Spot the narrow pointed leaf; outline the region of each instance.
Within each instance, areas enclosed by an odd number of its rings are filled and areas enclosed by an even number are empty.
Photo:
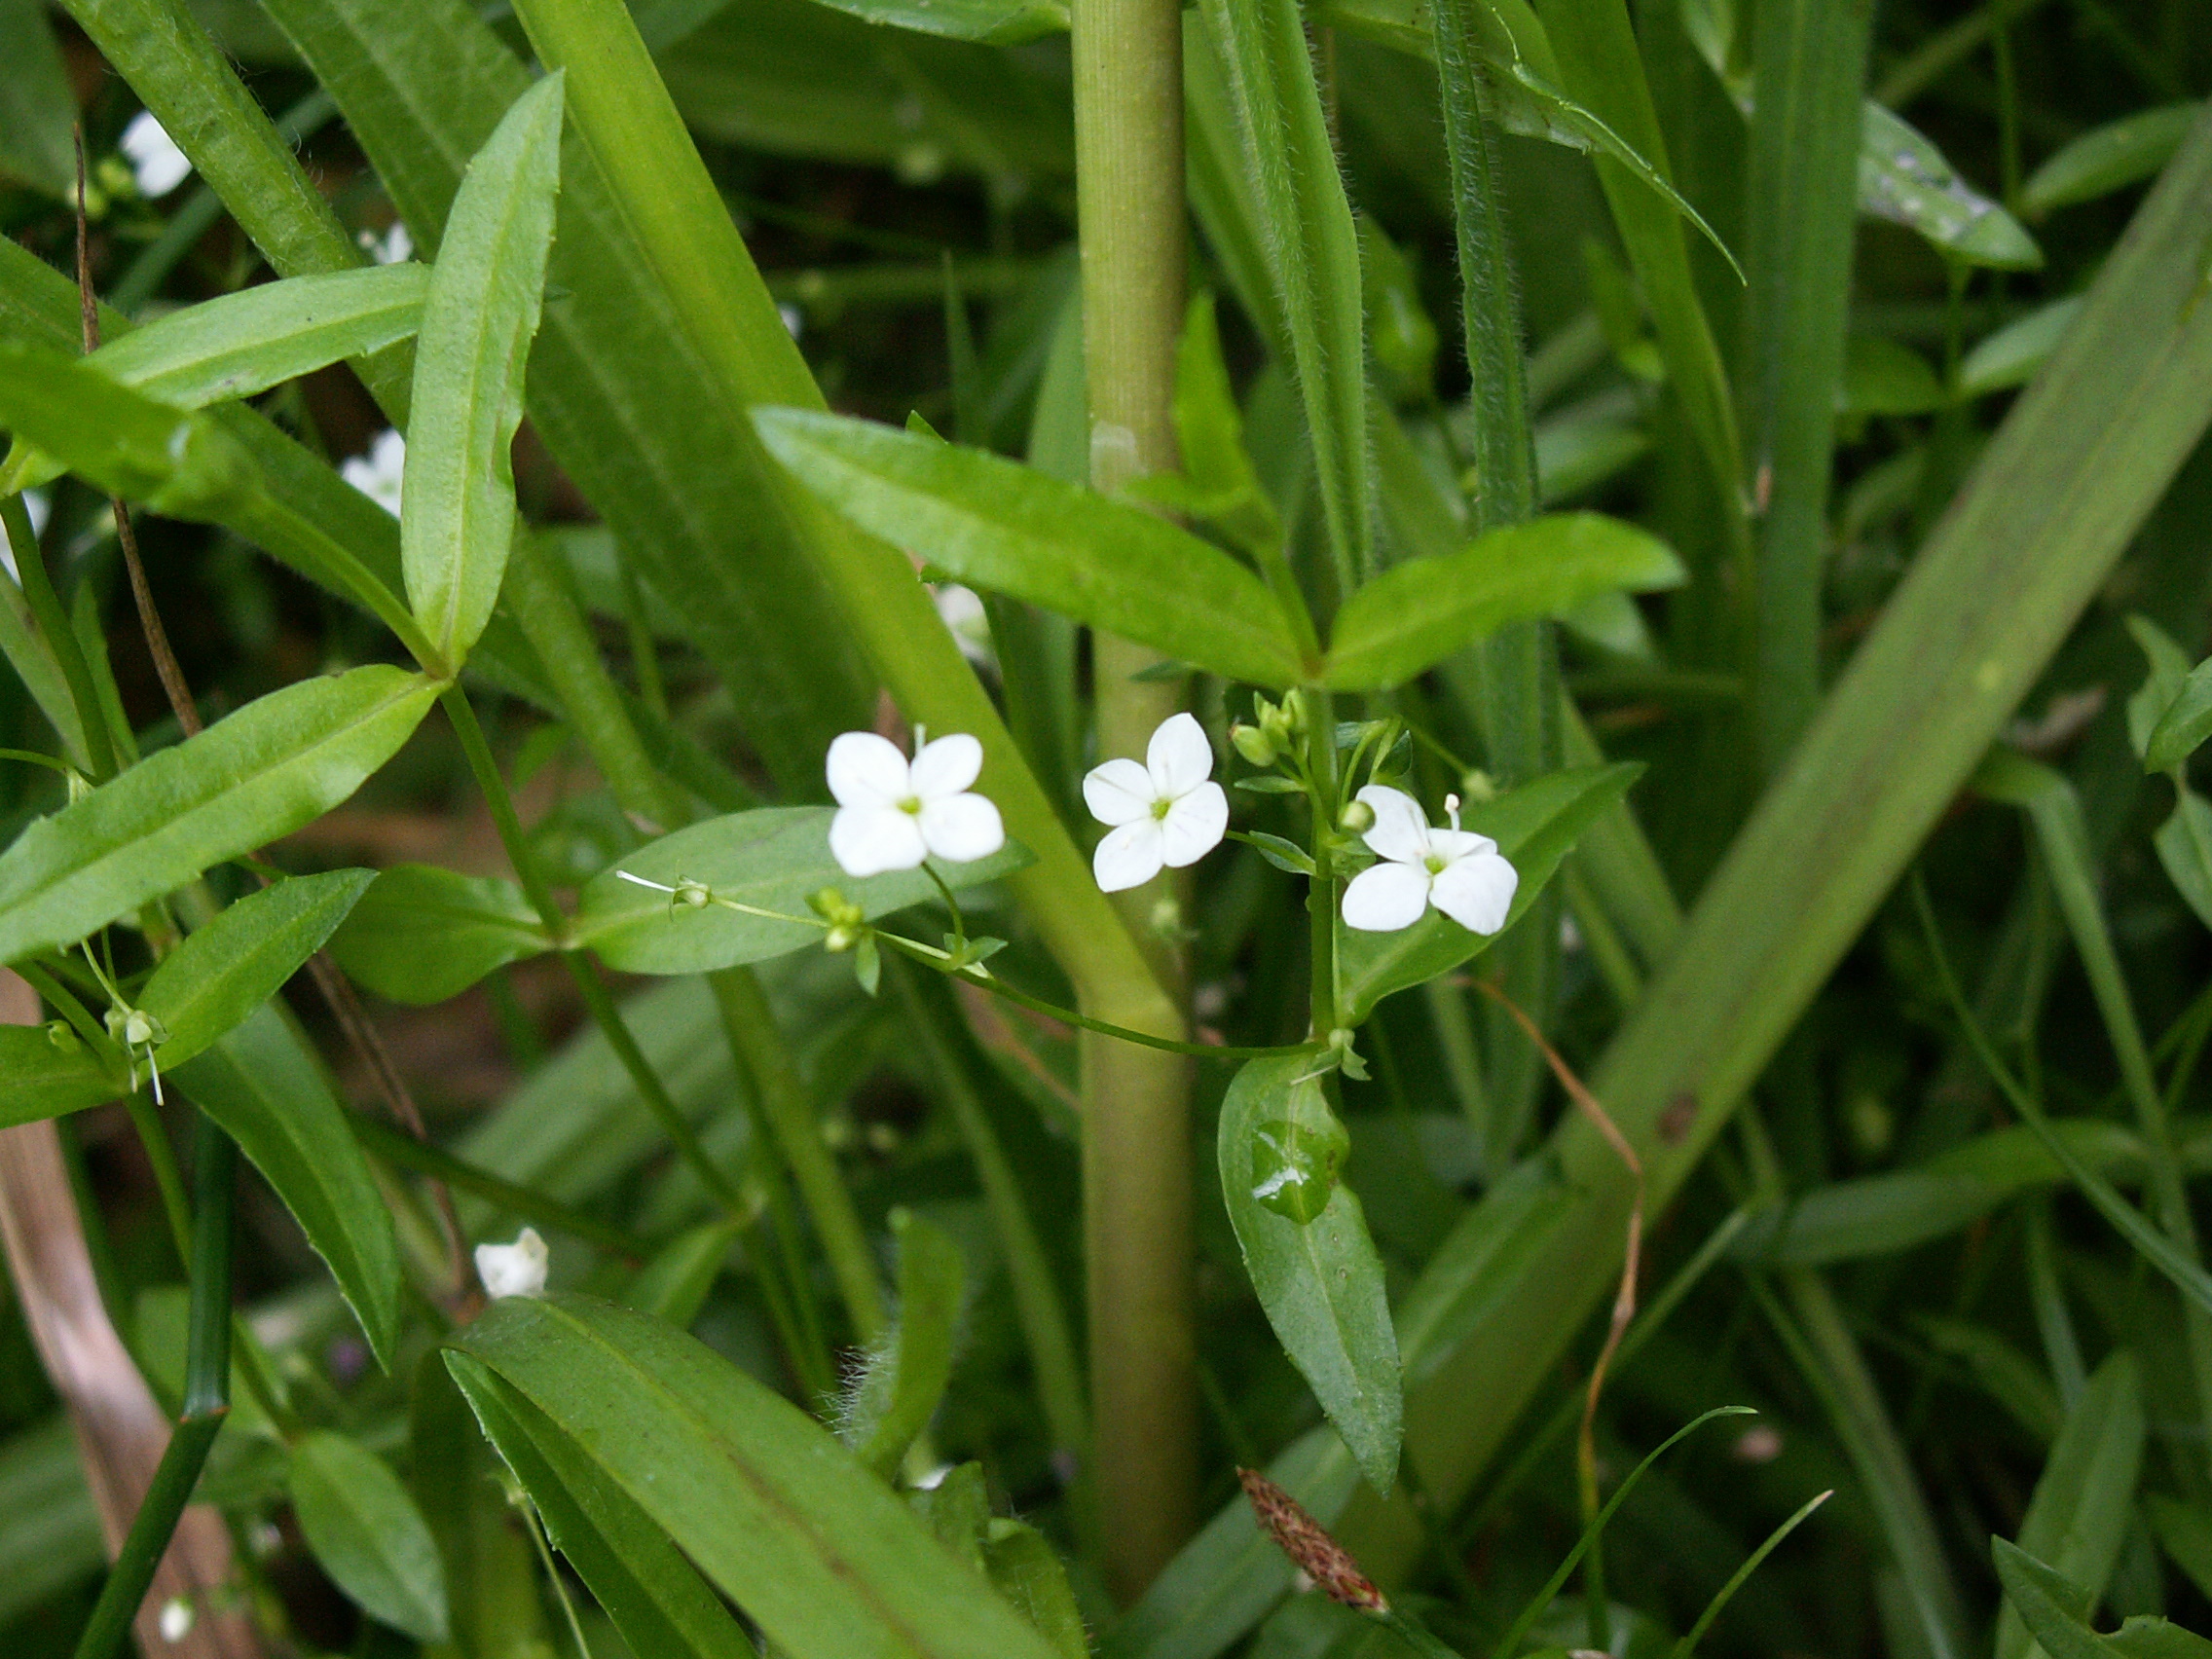
[[[2045,257],[2032,237],[2004,207],[1967,185],[1932,141],[1884,107],[1869,100],[1862,105],[1858,178],[1860,211],[1911,228],[1944,253],[1969,264],[2004,270],[2040,269]]]
[[[541,919],[516,883],[494,876],[476,877],[430,866],[399,865],[381,871],[330,940],[333,955],[345,970],[374,994],[402,1004],[428,1005],[456,996],[498,967],[552,948]]]
[[[11,961],[77,939],[194,878],[207,867],[296,830],[345,799],[406,741],[437,693],[437,683],[392,667],[374,665],[293,685],[257,700],[178,746],[153,755],[60,812],[31,825],[0,858],[0,961]]]
[[[2194,103],[2178,103],[2143,110],[2091,129],[2064,145],[2034,171],[2021,187],[2020,205],[2033,218],[2060,207],[2099,198],[2153,176],[2169,160],[2202,108]]]
[[[326,1263],[381,1364],[390,1365],[397,1340],[400,1287],[397,1248],[391,1217],[316,1055],[276,1004],[263,1004],[247,1019],[169,1076],[174,1087],[229,1132],[297,1221],[310,1243]]]
[[[120,1080],[107,1077],[92,1050],[72,1034],[57,1044],[45,1026],[0,1025],[0,1127],[61,1115],[115,1099],[127,1090]]]
[[[1069,10],[1058,0],[823,0],[824,4],[868,22],[951,38],[999,45],[1014,45],[1068,29]]]
[[[286,880],[240,900],[193,934],[158,967],[138,996],[137,1005],[162,1022],[168,1036],[155,1053],[163,1065],[181,1064],[240,1023],[276,993],[325,941],[374,879],[370,870],[346,869]]]
[[[902,1501],[805,1414],[695,1341],[639,1314],[576,1296],[504,1300],[451,1343],[526,1399],[660,1527],[701,1571],[793,1659],[1051,1659],[1051,1650],[975,1570],[935,1540]]]
[[[66,201],[74,186],[71,129],[79,111],[59,49],[40,0],[0,0],[0,61],[9,65],[6,75],[0,75],[0,167],[50,197]]]
[[[2212,658],[2193,669],[2151,731],[2144,753],[2146,769],[2165,772],[2180,767],[2212,733]]]
[[[2069,296],[2042,306],[1978,341],[1960,363],[1956,380],[1959,393],[1972,397],[2027,384],[2056,350],[2083,307],[2080,296]]]
[[[1239,1070],[1221,1106],[1216,1155],[1224,1198],[1249,1275],[1279,1342],[1310,1386],[1371,1486],[1385,1494],[1394,1482],[1399,1458],[1402,1412],[1400,1359],[1380,1259],[1369,1235],[1359,1199],[1346,1184],[1337,1182],[1311,1219],[1302,1223],[1269,1206],[1256,1189],[1269,1185],[1261,1161],[1288,1125],[1314,1115],[1329,1116],[1312,1055],[1250,1061]]]
[[[402,556],[410,603],[435,647],[458,665],[480,635],[498,598],[516,520],[510,449],[523,410],[524,370],[539,319],[559,172],[563,80],[556,72],[518,98],[468,167],[448,218],[425,302],[417,352],[402,514]]]
[[[304,1435],[289,1451],[288,1484],[299,1526],[318,1563],[349,1598],[373,1617],[424,1642],[444,1641],[448,1617],[443,1570],[429,1528],[387,1463],[357,1442],[326,1428]]]
[[[492,1371],[464,1354],[447,1353],[445,1361],[494,1446],[536,1507],[555,1548],[568,1558],[617,1628],[631,1652],[679,1659],[751,1659],[757,1651],[720,1601],[648,1515],[543,1414]]]
[[[1601,514],[1557,514],[1490,531],[1456,553],[1401,562],[1350,597],[1337,616],[1322,676],[1324,684],[1343,690],[1384,688],[1400,684],[1445,657],[1508,624],[1554,617],[1603,593],[1669,588],[1683,580],[1682,566],[1664,543],[1642,531]]]
[[[754,420],[771,453],[817,496],[864,529],[908,550],[960,582],[1039,605],[1229,678],[1268,686],[1288,686],[1301,675],[1295,637],[1279,604],[1256,576],[1229,556],[1154,515],[999,458],[867,423],[798,409],[758,410]]]

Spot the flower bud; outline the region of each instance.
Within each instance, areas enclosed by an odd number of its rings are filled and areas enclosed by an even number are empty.
[[[672,903],[680,903],[694,908],[703,908],[712,903],[713,896],[711,891],[706,885],[688,877],[680,876],[673,890]]]
[[[56,1050],[66,1053],[76,1051],[82,1047],[81,1040],[65,1019],[55,1018],[46,1023],[44,1028],[49,1041]]]
[[[1240,722],[1231,728],[1230,737],[1233,745],[1243,758],[1256,767],[1272,767],[1280,756],[1281,749],[1273,736],[1264,728]]]
[[[1351,834],[1363,834],[1374,827],[1376,816],[1372,807],[1365,802],[1356,799],[1346,802],[1339,813],[1337,822],[1340,829]]]
[[[825,948],[831,953],[841,953],[853,949],[860,941],[861,934],[859,928],[843,923],[830,926],[825,940]]]

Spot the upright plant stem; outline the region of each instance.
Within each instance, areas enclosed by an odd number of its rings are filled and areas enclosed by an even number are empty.
[[[1107,1585],[1120,1600],[1134,1598],[1195,1528],[1198,1405],[1192,1326],[1189,1061],[1086,1033],[1081,1042],[1085,1106],[1085,1198],[1094,1433],[1091,1469],[1102,1515]],[[1175,351],[1184,312],[1185,232],[1181,8],[1177,0],[1074,0],[1072,29],[1079,212],[1092,484],[1103,490],[1178,463],[1172,420]],[[1103,756],[1142,755],[1152,729],[1176,709],[1181,691],[1172,682],[1135,682],[1154,654],[1104,635],[1094,643],[1097,736]],[[1122,909],[1140,940],[1154,939],[1149,914],[1173,889],[1165,881],[1132,892]],[[1165,981],[1175,979],[1167,948],[1148,945]]]
[[[1753,44],[1757,85],[1750,179],[1749,269],[1755,381],[1749,388],[1755,510],[1760,512],[1756,608],[1754,721],[1761,763],[1771,774],[1811,718],[1819,698],[1819,637],[1834,424],[1834,395],[1842,374],[1857,201],[1857,165],[1873,0],[1775,0],[1758,8]]]
[[[1536,477],[1521,322],[1486,80],[1476,54],[1479,0],[1439,0],[1431,12],[1452,180],[1466,355],[1475,416],[1472,459],[1477,487],[1470,508],[1473,528],[1489,529],[1525,521],[1536,510]],[[1510,786],[1560,767],[1558,650],[1549,623],[1505,628],[1474,650],[1456,680],[1471,684],[1493,769]],[[1527,1127],[1543,1072],[1542,1058],[1498,1009],[1486,1008],[1483,1016],[1491,1066],[1486,1121],[1478,1125],[1486,1167],[1499,1172],[1510,1162]],[[1506,991],[1540,1025],[1548,1023],[1558,966],[1560,899],[1550,891],[1495,950]]]

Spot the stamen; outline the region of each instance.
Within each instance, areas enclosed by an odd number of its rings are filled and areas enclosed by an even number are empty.
[[[1460,831],[1460,797],[1456,793],[1446,795],[1445,805],[1450,824],[1455,832]]]
[[[664,885],[618,868],[615,872],[619,878],[637,885],[666,894],[674,894],[677,890],[673,887]]]

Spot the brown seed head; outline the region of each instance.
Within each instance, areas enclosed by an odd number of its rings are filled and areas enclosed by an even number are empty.
[[[1359,1569],[1356,1563],[1288,1493],[1255,1470],[1239,1468],[1238,1478],[1260,1523],[1294,1565],[1336,1602],[1374,1613],[1387,1612],[1388,1604],[1382,1593]]]

